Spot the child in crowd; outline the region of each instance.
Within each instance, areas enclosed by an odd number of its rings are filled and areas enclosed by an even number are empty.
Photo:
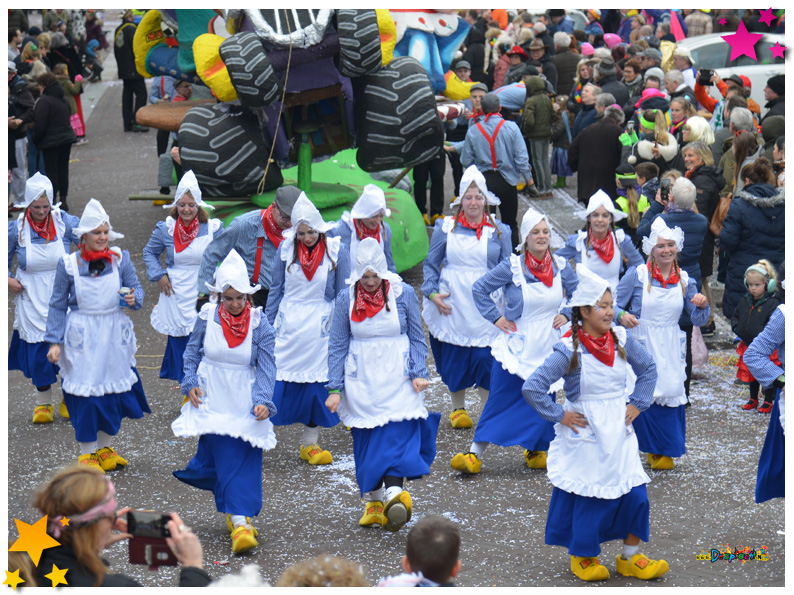
[[[750,399],[742,406],[743,410],[757,410],[760,385],[744,363],[744,355],[750,345],[766,326],[772,314],[781,302],[779,296],[775,293],[776,285],[776,275],[772,264],[766,260],[761,260],[748,268],[745,273],[745,282],[748,292],[737,306],[731,321],[731,327],[739,340],[736,350],[739,357],[737,373],[737,384],[748,384],[750,391]],[[771,413],[776,390],[772,387],[763,391],[764,401],[759,409],[759,413]],[[776,350],[770,358],[776,365],[780,365]]]
[[[617,207],[623,212],[627,214],[627,218],[618,223],[632,239],[637,246],[638,244],[635,234],[641,218],[645,211],[650,205],[647,197],[643,195],[634,167],[627,163],[619,165],[615,172],[618,197],[616,201]]]
[[[659,169],[657,165],[651,162],[645,162],[634,165],[634,171],[637,182],[641,189],[641,196],[648,204],[655,199],[656,193],[659,187]]]

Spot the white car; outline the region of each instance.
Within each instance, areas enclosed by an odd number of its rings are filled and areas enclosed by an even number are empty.
[[[751,97],[760,106],[762,115],[766,112],[764,90],[768,79],[778,74],[783,74],[785,69],[784,60],[772,56],[770,49],[778,41],[781,46],[785,45],[784,34],[766,34],[755,46],[757,61],[743,55],[730,62],[731,46],[721,37],[731,33],[716,33],[684,39],[677,44],[690,50],[694,66],[697,70],[704,69],[716,70],[719,76],[724,79],[734,74],[747,76],[752,83]],[[709,90],[711,95],[718,99],[723,98],[716,86],[711,86]]]

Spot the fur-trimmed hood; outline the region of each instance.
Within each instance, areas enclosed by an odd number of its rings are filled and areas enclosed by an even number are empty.
[[[740,198],[747,202],[749,205],[765,209],[776,207],[782,205],[785,200],[785,188],[777,188],[767,183],[751,184],[736,193],[734,198]]]
[[[668,142],[666,145],[658,141],[658,150],[662,157],[666,162],[670,162],[676,155],[678,150],[678,144],[673,134],[668,134]],[[636,147],[636,153],[640,158],[648,160],[653,160],[654,158],[652,151],[655,143],[644,139],[637,142]]]

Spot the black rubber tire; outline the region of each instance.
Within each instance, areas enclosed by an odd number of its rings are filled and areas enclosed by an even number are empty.
[[[219,51],[241,104],[250,109],[267,107],[280,97],[281,84],[267,55],[260,39],[254,32],[237,33],[221,43]]]
[[[270,147],[261,134],[258,119],[252,114],[238,107],[227,104],[217,104],[192,107],[186,115],[179,129],[180,154],[184,170],[193,170],[204,193],[211,197],[234,196],[244,196],[256,193],[270,152]],[[270,163],[264,190],[275,189],[283,184],[283,176],[275,163]]]
[[[429,161],[441,150],[444,139],[442,123],[437,113],[435,97],[426,71],[418,61],[409,57],[398,57],[375,73],[353,79],[358,146],[357,164],[367,172],[410,167]]]
[[[345,9],[337,9],[336,14],[336,26],[340,48],[338,62],[338,68],[341,74],[350,78],[373,74],[381,68],[382,56],[376,10],[372,9],[361,10]]]

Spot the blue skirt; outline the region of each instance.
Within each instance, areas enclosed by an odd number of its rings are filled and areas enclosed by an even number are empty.
[[[418,419],[393,422],[374,428],[351,428],[357,482],[361,496],[380,487],[385,475],[415,479],[427,474],[436,454],[436,440],[440,416],[438,412],[430,412],[427,419]]]
[[[151,413],[137,370],[134,366],[132,369],[138,379],[128,392],[98,396],[85,397],[73,395],[64,390],[63,394],[65,403],[70,414],[70,420],[75,432],[75,437],[78,442],[92,442],[97,440],[97,432],[101,430],[111,436],[117,434],[120,428],[122,418],[138,419],[143,417],[144,413]]]
[[[500,362],[494,359],[491,371],[491,391],[477,425],[474,437],[474,442],[486,442],[503,446],[519,445],[531,451],[548,451],[550,441],[555,437],[554,424],[543,419],[532,406],[527,403],[522,394],[523,379],[505,370]],[[551,401],[555,402],[555,394],[549,394]]]
[[[586,497],[570,493],[555,487],[552,493],[546,525],[545,544],[567,547],[570,555],[590,557],[599,555],[601,550],[600,543],[618,539],[623,540],[631,533],[646,542],[649,542],[649,503],[646,486],[642,484],[633,488],[630,492],[616,499],[603,499],[592,497]]]
[[[331,413],[325,405],[328,395],[324,382],[304,383],[276,381],[274,389],[273,400],[278,412],[271,420],[274,426],[280,426],[301,423],[305,425],[312,424],[323,427],[332,427],[339,423],[338,413]]]
[[[59,367],[47,361],[47,354],[49,350],[49,344],[45,342],[33,343],[28,343],[20,339],[18,331],[14,329],[9,349],[8,362],[8,370],[21,370],[25,377],[31,379],[34,386],[40,387],[56,384]]]
[[[779,405],[780,391],[778,390],[770,416],[770,422],[759,460],[755,498],[756,503],[764,502],[773,498],[785,498],[785,439],[779,416]]]
[[[460,346],[440,341],[429,335],[430,343],[436,366],[438,372],[450,392],[455,392],[475,386],[490,390],[490,383],[491,365],[493,360],[490,347],[472,347]]]
[[[666,407],[653,403],[647,410],[643,412],[634,420],[633,424],[638,440],[639,450],[643,452],[671,457],[679,457],[686,453],[685,439],[686,431],[686,410],[685,405],[674,407]]]
[[[187,484],[197,488],[212,491],[215,497],[216,508],[218,512],[253,517],[259,514],[262,504],[262,449],[253,446],[245,440],[224,435],[206,434],[199,437],[197,452],[184,470],[172,471],[174,477]]]
[[[178,337],[168,336],[166,348],[162,363],[159,377],[177,381],[181,383],[184,376],[183,363],[183,355],[189,340],[190,335]]]

